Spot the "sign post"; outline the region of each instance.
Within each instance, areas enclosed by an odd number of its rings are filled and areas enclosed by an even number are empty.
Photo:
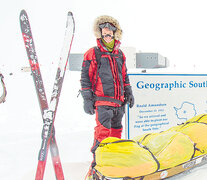
[[[184,123],[187,120],[197,115],[207,113],[207,74],[128,74],[132,88],[135,99],[135,106],[130,109],[127,105],[126,118],[126,138],[129,139],[145,133],[150,133],[164,131],[168,129],[173,126]]]

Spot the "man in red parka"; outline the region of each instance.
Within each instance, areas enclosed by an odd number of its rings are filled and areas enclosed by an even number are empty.
[[[108,137],[116,137],[121,138],[122,129],[122,118],[124,114],[125,110],[125,103],[129,103],[130,109],[134,104],[134,99],[131,88],[129,80],[127,73],[126,62],[126,58],[122,51],[119,49],[120,45],[120,40],[122,36],[122,31],[118,21],[112,17],[108,16],[100,16],[95,20],[94,25],[94,32],[97,39],[97,47],[90,48],[84,55],[81,74],[81,93],[84,100],[84,108],[85,112],[92,115],[92,114],[96,113],[96,124],[94,136],[94,143],[91,151],[94,157],[94,161],[92,162],[91,167],[89,171],[88,178],[92,176],[93,172],[93,168],[96,164],[95,159],[95,151],[102,140]]]

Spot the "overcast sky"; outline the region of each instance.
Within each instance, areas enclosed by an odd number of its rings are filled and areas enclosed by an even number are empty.
[[[25,9],[28,13],[31,25],[38,57],[41,64],[45,64],[58,61],[62,45],[67,12],[72,10],[76,23],[76,31],[72,49],[72,53],[78,52],[83,53],[88,49],[96,44],[92,29],[94,19],[100,15],[111,15],[119,21],[124,33],[122,41],[122,46],[129,46],[136,47],[136,51],[149,52],[157,52],[166,57],[170,60],[171,67],[175,67],[183,69],[203,69],[207,63],[207,53],[206,49],[207,35],[207,28],[206,24],[207,14],[207,4],[205,0],[115,0],[111,1],[107,0],[102,1],[96,0],[7,0],[1,2],[0,11],[0,68],[7,66],[21,66],[28,65],[26,53],[23,42],[19,22],[19,14],[21,9]]]

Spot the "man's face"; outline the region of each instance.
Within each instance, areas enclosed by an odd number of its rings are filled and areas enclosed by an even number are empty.
[[[108,28],[103,28],[102,31],[102,35],[105,37],[103,39],[108,43],[109,43],[113,40],[112,35],[113,37],[113,31]],[[111,36],[106,36],[106,35],[110,35]]]

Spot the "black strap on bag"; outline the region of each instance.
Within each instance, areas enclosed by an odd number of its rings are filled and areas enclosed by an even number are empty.
[[[101,56],[104,55],[110,55],[112,57],[121,57],[119,58],[123,59],[123,55],[120,49],[119,48],[119,52],[118,54],[114,54],[109,52],[100,52],[102,51],[98,48],[100,47],[95,46],[94,48],[97,65],[97,68],[96,77],[94,85],[94,91],[95,93],[95,88],[97,83],[97,79],[99,71],[101,64]],[[95,101],[108,101],[116,103],[120,105],[123,105],[123,102],[117,99],[112,98],[108,97],[99,97],[95,96]]]

